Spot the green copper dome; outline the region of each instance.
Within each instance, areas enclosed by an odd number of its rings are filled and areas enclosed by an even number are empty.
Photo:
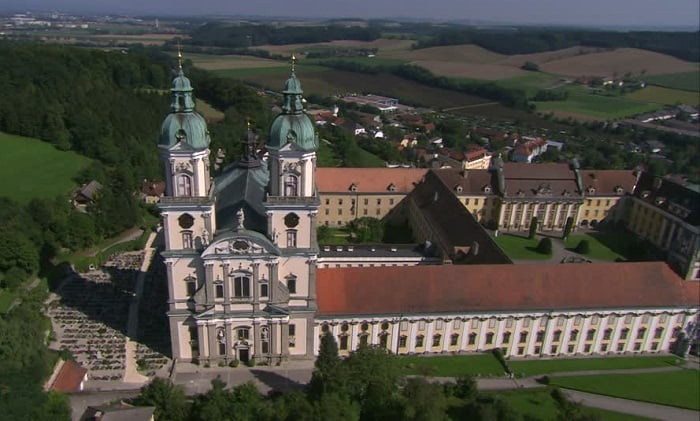
[[[282,113],[277,116],[273,122],[271,127],[269,140],[267,145],[268,149],[279,149],[288,143],[293,143],[300,149],[307,151],[314,151],[318,149],[318,139],[315,132],[315,128],[310,118],[304,113],[302,101],[302,93],[301,84],[293,71],[290,77],[286,82],[283,94],[283,99]]]
[[[159,145],[169,148],[180,142],[184,142],[188,146],[193,149],[205,149],[209,147],[210,142],[210,138],[206,122],[202,116],[195,112],[185,112],[181,113],[170,113],[162,123]]]
[[[192,95],[193,89],[189,80],[180,68],[172,83],[171,94],[172,92],[171,112],[162,123],[159,145],[163,147],[169,148],[180,142],[192,149],[205,149],[209,147],[210,139],[206,122],[203,117],[194,111],[195,105]]]

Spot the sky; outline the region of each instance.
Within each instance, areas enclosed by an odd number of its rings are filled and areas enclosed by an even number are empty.
[[[7,11],[40,10],[53,10],[69,12],[143,14],[168,16],[177,15],[230,15],[303,17],[314,18],[320,17],[401,18],[452,20],[473,20],[512,23],[610,26],[700,26],[700,1],[696,0],[196,0],[22,0],[1,0],[0,10]]]

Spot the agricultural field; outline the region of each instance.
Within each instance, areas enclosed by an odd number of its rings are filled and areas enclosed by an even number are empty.
[[[615,50],[585,54],[548,62],[541,65],[540,69],[545,72],[573,77],[584,76],[594,76],[607,77],[616,75],[620,77],[627,73],[638,75],[642,74],[649,75],[682,72],[689,72],[698,69],[696,64],[684,61],[671,56],[644,50],[628,48],[620,48]]]
[[[673,89],[677,89],[696,92],[700,91],[700,70],[697,70],[689,72],[655,75],[646,77],[645,79],[647,83]]]
[[[241,55],[221,55],[199,54],[191,54],[187,53],[184,58],[191,60],[198,67],[207,70],[215,71],[220,70],[255,69],[289,67],[286,63],[282,61],[268,59],[251,56]]]
[[[695,92],[668,88],[657,86],[648,86],[644,88],[625,95],[625,98],[646,102],[673,105],[679,103],[681,104],[696,105],[700,104],[700,92]]]
[[[0,158],[0,179],[8,181],[0,184],[0,196],[9,197],[22,203],[28,202],[33,198],[49,198],[66,193],[78,185],[72,180],[85,167],[90,163],[90,159],[72,152],[59,151],[50,144],[41,140],[0,133],[0,146],[3,152]]]
[[[700,410],[700,371],[696,370],[685,369],[665,372],[637,374],[625,374],[565,377],[551,377],[551,384],[565,388],[629,399],[674,406],[696,410]]]
[[[389,53],[395,51],[409,50],[414,41],[409,40],[389,39],[381,38],[373,41],[339,40],[330,42],[307,44],[273,45],[254,46],[254,49],[267,51],[272,54],[277,54],[289,57],[293,51],[299,56],[303,57],[305,52],[311,49],[321,47],[340,47],[363,48],[370,49],[375,48],[379,51],[378,56],[385,56],[385,53]]]
[[[572,116],[581,115],[607,120],[612,120],[624,118],[634,115],[652,111],[662,108],[662,104],[642,102],[617,96],[612,96],[588,93],[582,90],[577,89],[569,91],[569,96],[566,100],[558,101],[532,102],[536,105],[538,112],[553,112],[562,111],[570,113]]]

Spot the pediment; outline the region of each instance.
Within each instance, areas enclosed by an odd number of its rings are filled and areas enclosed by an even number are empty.
[[[265,237],[261,234],[256,232],[245,230],[239,230],[231,234],[213,241],[205,250],[202,255],[203,258],[218,256],[225,257],[259,255],[279,255],[279,250]]]

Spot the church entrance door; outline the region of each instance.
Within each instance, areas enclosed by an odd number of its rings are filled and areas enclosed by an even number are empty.
[[[239,352],[239,360],[243,363],[247,363],[249,360],[249,349],[245,348],[247,349],[240,349]]]

